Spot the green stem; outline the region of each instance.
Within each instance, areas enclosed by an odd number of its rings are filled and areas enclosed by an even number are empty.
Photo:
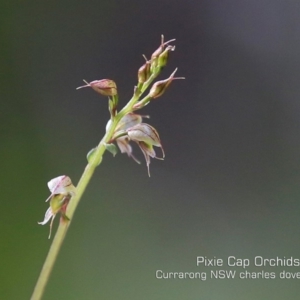
[[[97,166],[101,163],[103,155],[106,149],[104,145],[110,141],[114,133],[116,127],[123,116],[132,111],[134,105],[156,77],[159,74],[152,74],[148,80],[143,84],[141,88],[137,89],[131,99],[123,109],[113,118],[110,126],[106,133],[100,142],[91,161],[87,165],[82,175],[76,188],[76,195],[72,197],[71,201],[68,205],[66,214],[71,220],[67,222],[60,222],[60,223],[50,248],[39,277],[32,295],[31,300],[40,300],[42,297],[50,275],[59,252],[62,244],[72,220],[73,216],[81,198]]]
[[[88,163],[80,180],[77,186],[76,191],[76,195],[72,197],[72,198],[68,206],[66,215],[70,218],[70,222],[60,222],[59,226],[56,233],[50,248],[42,269],[31,298],[31,300],[39,300],[42,296],[58,254],[69,227],[73,218],[74,213],[85,190],[96,168],[101,161],[103,155],[105,151],[105,143],[109,141],[113,134],[114,130],[116,126],[119,121],[119,118],[115,118],[115,119],[98,146],[92,161]]]

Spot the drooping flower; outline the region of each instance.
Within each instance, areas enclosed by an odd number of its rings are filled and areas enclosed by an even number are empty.
[[[137,143],[139,146],[144,155],[146,162],[148,170],[148,174],[150,178],[150,171],[149,167],[150,163],[150,157],[158,159],[164,159],[165,155],[158,133],[155,129],[155,128],[145,123],[140,123],[128,129],[127,128],[127,132],[129,139]],[[156,156],[156,153],[153,147],[153,146],[160,147],[163,155],[161,158]]]
[[[127,129],[128,129],[136,125],[141,123],[143,118],[149,118],[149,116],[142,116],[138,114],[130,113],[129,113],[123,117],[116,128],[113,140],[115,140],[121,152],[121,153],[125,153],[130,157],[136,162],[140,165],[140,161],[133,155],[132,151],[132,147],[129,143],[130,141],[127,134]]]
[[[129,113],[122,118],[116,128],[115,133],[112,140],[115,140],[121,152],[121,153],[125,153],[130,157],[134,159],[138,163],[140,163],[135,157],[132,153],[132,146],[130,145],[130,141],[137,143],[141,150],[144,155],[146,162],[148,170],[148,174],[150,177],[150,172],[149,168],[150,162],[150,157],[158,159],[164,159],[165,155],[158,133],[155,128],[146,123],[142,123],[142,118],[149,118],[149,116],[143,116],[133,113]],[[161,158],[157,157],[153,146],[160,147],[163,155]],[[109,128],[110,124],[106,127]]]
[[[38,224],[43,225],[47,224],[50,220],[50,229],[48,238],[50,239],[51,235],[53,222],[55,217],[57,213],[61,213],[61,220],[68,220],[68,218],[66,215],[66,211],[67,205],[70,199],[70,196],[61,194],[56,194],[51,197],[50,202],[50,206],[47,210],[45,214],[44,220],[42,222],[38,222]]]
[[[51,194],[46,200],[46,202],[50,200],[50,206],[47,210],[45,214],[43,222],[38,222],[38,224],[43,225],[47,224],[50,220],[50,227],[49,240],[51,236],[52,226],[55,217],[57,213],[61,213],[61,220],[63,221],[68,220],[66,213],[67,206],[72,196],[76,195],[76,189],[72,183],[70,177],[63,175],[53,179],[48,182],[48,186]]]

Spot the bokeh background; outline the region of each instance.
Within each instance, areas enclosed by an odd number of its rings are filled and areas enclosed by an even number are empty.
[[[105,78],[114,79],[118,85],[121,104],[125,104],[131,95],[136,81],[136,72],[143,62],[142,54],[149,56],[158,46],[162,32],[167,39],[176,38],[176,48],[161,78],[165,78],[178,66],[178,76],[186,76],[187,80],[174,82],[164,96],[145,108],[142,113],[151,115],[151,124],[159,131],[166,153],[165,161],[152,161],[150,179],[144,162],[140,165],[120,154],[114,158],[106,152],[102,165],[96,172],[79,206],[43,299],[224,299],[299,299],[299,279],[276,280],[157,280],[154,271],[211,271],[196,266],[196,255],[226,259],[229,255],[251,259],[258,254],[266,258],[300,256],[300,68],[300,5],[298,0],[222,1],[213,0],[109,1],[12,1],[1,2],[1,44],[0,48],[1,88],[1,129],[0,154],[1,159],[0,262],[0,299],[29,299],[49,247],[48,226],[38,226],[36,222],[42,220],[47,207],[44,200],[50,195],[46,183],[52,178],[66,173],[77,183],[86,164],[86,153],[100,141],[108,118],[107,101],[89,89],[76,91],[83,78],[89,81]],[[256,268],[252,266],[250,271],[279,271],[283,269],[295,272],[300,268]],[[143,161],[142,154],[135,148],[136,155]]]

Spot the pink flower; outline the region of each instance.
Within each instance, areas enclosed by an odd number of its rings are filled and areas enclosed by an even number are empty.
[[[75,195],[76,189],[73,185],[70,178],[64,175],[65,176],[60,176],[53,179],[48,182],[48,186],[51,194],[46,200],[46,202],[50,200],[50,206],[47,210],[45,214],[43,222],[38,222],[38,224],[43,225],[47,224],[51,219],[50,227],[49,240],[51,236],[52,227],[54,219],[57,213],[61,213],[61,220],[64,221],[69,220],[67,216],[66,217],[66,212],[67,206],[71,198],[71,197]]]

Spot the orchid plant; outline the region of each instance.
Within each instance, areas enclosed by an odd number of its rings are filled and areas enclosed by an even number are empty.
[[[93,148],[87,155],[87,159],[88,163],[76,188],[68,176],[64,175],[54,178],[48,182],[48,186],[51,193],[45,202],[49,201],[50,205],[45,214],[44,220],[38,224],[45,225],[50,221],[50,228],[49,239],[51,235],[52,224],[57,213],[61,214],[60,223],[41,272],[37,282],[31,299],[36,300],[41,299],[57,256],[72,219],[76,208],[97,166],[101,163],[104,152],[107,150],[114,155],[120,150],[121,153],[125,153],[138,163],[140,163],[133,154],[131,143],[137,143],[145,158],[149,177],[150,175],[150,159],[153,158],[164,160],[165,155],[158,132],[153,126],[143,122],[143,119],[148,119],[150,116],[137,114],[136,111],[141,109],[155,99],[163,95],[166,90],[173,80],[184,79],[184,77],[175,77],[176,69],[167,79],[153,82],[161,72],[167,63],[170,52],[175,51],[175,46],[169,45],[174,39],[164,42],[164,37],[162,34],[160,46],[154,51],[149,61],[144,54],[145,63],[138,70],[137,75],[138,81],[134,89],[132,98],[128,102],[120,111],[118,111],[119,97],[116,83],[112,80],[108,79],[97,80],[89,82],[85,81],[85,85],[78,87],[77,89],[89,87],[101,95],[108,97],[108,106],[110,118],[106,126],[106,133],[96,148]],[[161,157],[157,157],[154,147],[161,148]],[[149,89],[148,94],[144,96],[145,92]]]

